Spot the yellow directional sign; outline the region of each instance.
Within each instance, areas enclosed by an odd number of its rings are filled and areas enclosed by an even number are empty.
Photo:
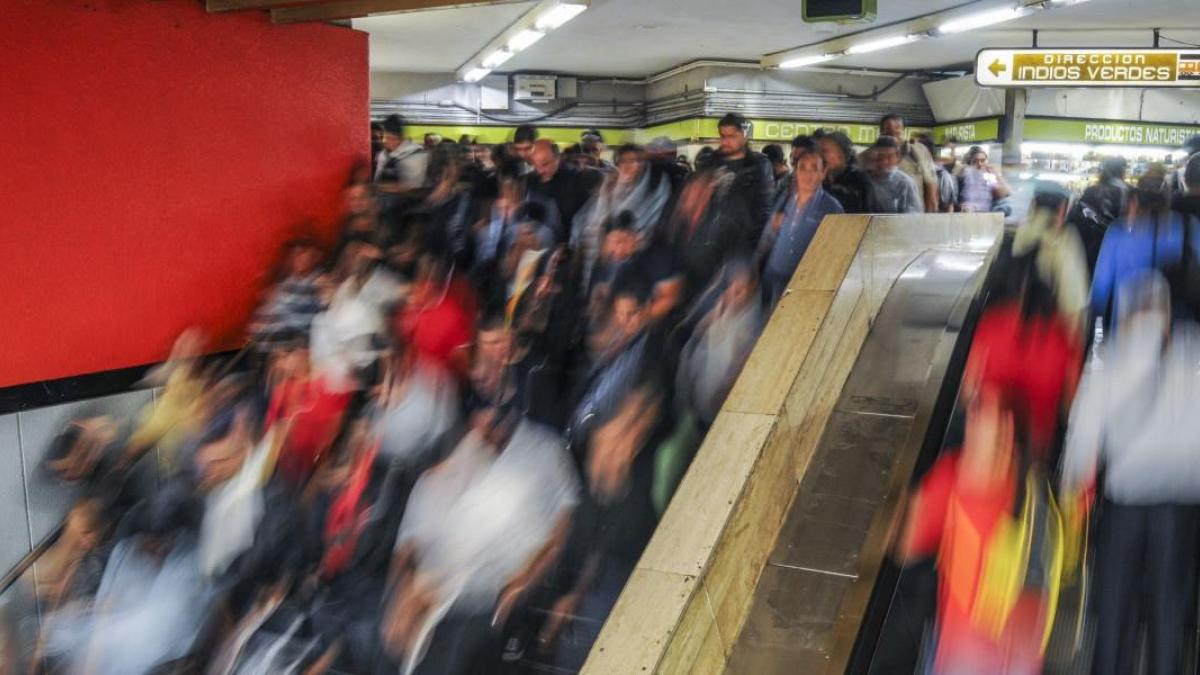
[[[1200,49],[1134,49],[1058,48],[1054,49],[983,49],[977,54],[975,71],[976,83],[987,87],[1200,87]]]

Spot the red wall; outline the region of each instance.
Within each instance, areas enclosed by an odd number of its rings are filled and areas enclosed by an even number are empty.
[[[200,323],[230,342],[253,306],[265,270],[276,258],[279,243],[310,219],[327,233],[336,216],[339,188],[352,162],[368,154],[368,67],[366,35],[331,25],[272,26],[264,13],[206,14],[201,0],[5,0],[0,29],[0,330],[0,387],[160,361],[182,328]]]

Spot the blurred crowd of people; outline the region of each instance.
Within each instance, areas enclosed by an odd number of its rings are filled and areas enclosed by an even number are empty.
[[[395,115],[374,125],[374,161],[355,170],[344,190],[344,217],[334,242],[305,234],[284,245],[278,274],[249,322],[246,346],[236,357],[212,358],[202,335],[189,330],[145,382],[162,390],[137,418],[82,413],[61,432],[38,470],[80,492],[55,541],[6,595],[0,615],[0,660],[16,673],[521,673],[533,662],[577,671],[787,284],[828,214],[993,210],[1008,191],[1003,182],[938,167],[927,145],[906,137],[901,117],[885,116],[878,141],[860,156],[843,132],[796,137],[786,161],[779,146],[750,150],[747,120],[730,114],[719,122],[720,144],[687,163],[668,139],[608,149],[594,130],[565,150],[524,125],[502,146],[408,136]],[[1174,593],[1191,575],[1195,544],[1189,457],[1175,426],[1190,424],[1191,380],[1185,331],[1200,289],[1188,219],[1200,205],[1200,158],[1192,157],[1173,202],[1152,180],[1127,190],[1111,175],[1073,207],[1065,194],[1042,190],[1011,248],[1018,280],[980,322],[965,387],[972,397],[962,448],[941,460],[922,484],[903,543],[913,556],[941,551],[946,585],[937,655],[943,673],[999,656],[1031,671],[1040,660],[1046,591],[988,599],[987,628],[972,609],[986,544],[1016,503],[1054,504],[1054,492],[1039,488],[1061,462],[1063,490],[1085,494],[1105,468],[1102,545],[1124,550],[1109,623],[1111,650],[1124,649],[1139,602],[1147,598],[1152,631],[1177,631],[1187,605]],[[1113,334],[1098,348],[1073,398],[1094,316]],[[1087,217],[1102,220],[1102,244],[1089,259]],[[1023,578],[1043,591],[1052,576],[1043,565]],[[996,176],[983,158],[972,156],[973,171]],[[1064,453],[1061,424],[1075,399]],[[1144,574],[1128,574],[1134,551]]]
[[[746,119],[730,114],[719,123],[721,145],[687,163],[668,139],[607,150],[598,131],[565,150],[524,125],[502,146],[409,137],[396,115],[375,124],[374,161],[355,170],[344,191],[344,217],[335,241],[300,235],[283,246],[279,272],[249,323],[246,346],[236,357],[214,358],[200,333],[189,330],[145,384],[161,388],[154,404],[132,419],[85,411],[62,430],[39,470],[81,493],[52,545],[6,595],[0,625],[6,672],[121,673],[522,673],[530,661],[578,670],[776,303],[826,215],[869,210],[912,211],[925,196],[902,170],[920,146],[901,139],[903,122],[891,116],[864,172],[848,138],[836,131],[794,140],[788,167],[748,148]]]
[[[1006,243],[995,291],[975,329],[960,394],[961,428],[951,430],[946,448],[914,488],[897,542],[899,556],[912,566],[932,559],[938,580],[936,619],[930,623],[921,673],[1041,673],[1052,632],[1096,673],[1135,673],[1144,657],[1148,673],[1183,673],[1189,626],[1196,626],[1197,537],[1200,527],[1200,367],[1200,137],[1195,138],[1190,158],[1176,171],[1147,172],[1131,187],[1123,158],[1105,160],[1100,179],[1076,199],[1057,184],[1038,184],[1028,216]],[[1084,649],[1083,625],[1095,626],[1091,649]],[[1070,598],[1069,620],[1056,622]]]

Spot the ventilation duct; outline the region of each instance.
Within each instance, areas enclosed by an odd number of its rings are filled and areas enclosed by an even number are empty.
[[[902,114],[910,126],[930,126],[935,122],[929,106],[924,104],[875,101],[841,94],[824,94],[809,92],[771,92],[710,87],[702,91],[683,92],[645,101],[582,100],[571,102],[564,101],[535,108],[524,104],[499,114],[480,113],[465,107],[417,101],[375,100],[371,102],[371,116],[376,119],[396,112],[412,123],[455,125],[496,124],[515,125],[527,122],[536,122],[546,126],[565,126],[639,128],[688,118],[717,117],[734,112],[753,118],[768,119],[820,121],[873,124],[886,113]],[[556,111],[562,111],[549,117],[545,115]]]

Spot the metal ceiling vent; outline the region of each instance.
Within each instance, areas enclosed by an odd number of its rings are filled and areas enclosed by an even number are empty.
[[[557,98],[557,77],[549,75],[514,75],[512,79],[513,85],[513,100],[518,101],[547,102]]]

